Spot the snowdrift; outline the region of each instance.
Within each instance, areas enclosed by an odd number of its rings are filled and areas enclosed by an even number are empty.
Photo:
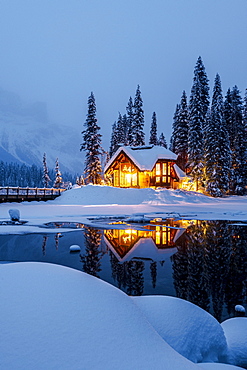
[[[134,301],[143,312],[145,316],[155,329],[168,344],[183,356],[194,362],[223,362],[227,361],[227,345],[224,333],[218,321],[206,311],[195,305],[187,301],[178,298],[166,296],[141,296],[139,297],[131,297]]]
[[[165,342],[147,321],[131,298],[116,288],[98,279],[81,272],[65,267],[43,263],[30,263],[1,264],[0,274],[1,286],[0,316],[1,336],[1,352],[0,367],[5,370],[10,369],[127,369],[156,369],[175,370],[198,369],[197,366],[180,355]]]
[[[149,188],[139,189],[130,188],[132,189],[117,188],[108,186],[90,185],[80,187],[71,189],[65,192],[53,202],[56,204],[70,204],[93,205],[115,204],[124,205],[131,205],[143,203],[149,203],[154,205],[165,204],[177,204],[182,202],[193,203],[209,203],[213,199],[200,193],[192,192],[179,189],[178,190],[162,189],[153,189]]]
[[[236,317],[227,320],[221,323],[221,325],[224,331],[229,349],[229,362],[235,365],[240,366],[247,368],[247,317]]]

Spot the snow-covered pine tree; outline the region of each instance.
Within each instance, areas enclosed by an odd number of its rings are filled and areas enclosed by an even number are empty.
[[[172,131],[171,137],[170,140],[170,144],[169,148],[172,152],[176,153],[177,143],[177,133],[178,121],[180,106],[181,105],[177,104],[176,107],[173,118]]]
[[[46,153],[44,153],[43,158],[43,174],[42,178],[45,189],[46,188],[48,187],[50,180],[51,182],[48,172],[48,170],[46,158]]]
[[[128,144],[128,132],[129,130],[128,125],[128,121],[127,116],[125,113],[122,117],[122,124],[124,136],[124,140],[123,143],[126,147]]]
[[[140,146],[145,145],[145,135],[143,130],[144,126],[144,118],[143,103],[141,95],[140,87],[138,84],[137,88],[134,103],[133,125],[132,128],[133,141],[132,145],[135,146]]]
[[[86,122],[84,123],[85,129],[82,133],[83,137],[83,142],[80,149],[86,151],[85,162],[85,166],[84,170],[86,183],[100,184],[102,180],[102,169],[100,160],[99,155],[100,157],[102,151],[101,144],[101,136],[102,136],[99,132],[100,128],[97,123],[96,112],[96,108],[95,97],[92,91],[88,99],[88,110]]]
[[[195,67],[194,74],[194,79],[193,81],[195,85],[197,82],[197,77],[198,77],[200,85],[200,96],[201,100],[203,117],[205,122],[206,117],[208,109],[210,104],[209,91],[209,83],[205,69],[203,62],[201,57],[199,56]]]
[[[117,129],[117,144],[120,145],[125,145],[126,139],[126,132],[125,121],[124,123],[123,118],[120,112],[119,111],[118,117],[116,131]]]
[[[196,64],[194,71],[193,83],[191,91],[190,101],[189,108],[189,117],[188,140],[188,164],[187,166],[190,174],[196,182],[198,187],[202,183],[203,169],[203,132],[205,129],[206,122],[206,118],[209,106],[209,91],[208,80],[203,63],[201,57],[199,57]]]
[[[56,158],[55,169],[55,178],[54,185],[52,185],[56,188],[59,188],[62,184],[63,181],[61,171],[60,173],[58,158]]]
[[[118,144],[117,137],[117,125],[116,121],[115,121],[112,126],[111,140],[110,143],[109,156],[112,157],[112,156],[116,151],[118,146],[116,145]]]
[[[190,101],[189,114],[189,119],[188,142],[188,167],[189,173],[196,182],[197,186],[201,184],[203,176],[203,134],[202,127],[205,126],[205,121],[203,114],[203,106],[201,98],[201,87],[198,75],[197,78],[193,85],[192,90]]]
[[[127,118],[127,142],[126,144],[131,146],[132,144],[133,146],[133,115],[134,117],[133,108],[133,104],[132,97],[130,97],[128,103],[127,108],[126,106]]]
[[[230,159],[231,158],[230,151],[230,147],[228,133],[225,126],[225,122],[223,116],[223,100],[220,77],[217,73],[215,80],[213,92],[212,103],[210,113],[208,118],[205,133],[204,152],[205,168],[204,166],[206,191],[212,196],[219,197],[225,194],[229,189]]]
[[[161,146],[167,149],[167,143],[164,135],[163,132],[162,132],[159,137],[157,144],[159,146]]]
[[[153,112],[151,124],[150,135],[149,144],[157,145],[158,144],[157,131],[157,119],[156,114],[157,113]]]
[[[233,131],[235,131],[235,136],[233,140],[232,155],[233,177],[233,182],[234,190],[235,194],[239,195],[243,195],[246,193],[247,177],[247,133],[245,129],[245,124],[243,116],[243,104],[241,96],[238,87],[234,86],[231,93],[232,103],[232,123]]]
[[[181,169],[185,170],[188,158],[188,124],[189,118],[186,93],[187,92],[183,91],[180,104],[179,107],[176,128],[176,140],[175,145],[176,143],[175,152],[178,156],[177,162]]]

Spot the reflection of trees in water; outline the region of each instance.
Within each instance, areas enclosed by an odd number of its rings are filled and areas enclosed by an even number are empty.
[[[152,281],[152,285],[155,290],[157,278],[157,262],[151,262],[150,265],[150,270]]]
[[[48,236],[43,235],[42,248],[42,253],[44,257],[46,254],[46,248]]]
[[[209,294],[208,289],[207,278],[205,268],[205,259],[204,250],[205,242],[203,232],[205,227],[201,224],[190,227],[191,231],[188,235],[188,284],[189,288],[188,293],[188,300],[206,310],[210,309],[209,308]]]
[[[99,250],[101,242],[102,232],[101,230],[90,227],[85,227],[84,231],[85,243],[85,254],[81,254],[80,256],[83,267],[82,266],[83,271],[89,274],[94,276],[99,277],[98,273],[101,271],[101,262],[102,254],[100,250]]]
[[[227,307],[229,315],[233,314],[235,304],[241,304],[246,303],[247,294],[246,290],[247,280],[247,242],[246,227],[237,226],[233,226],[231,235],[232,245],[229,272],[227,277],[226,288],[226,297]]]
[[[206,222],[200,222],[196,225],[191,226],[187,235],[187,240],[186,244],[178,247],[178,252],[172,257],[173,263],[173,272],[174,284],[177,296],[188,300],[209,311],[209,297],[212,296],[212,306],[215,318],[221,320],[224,303],[226,303],[229,315],[233,314],[235,305],[243,303],[246,298],[247,260],[247,243],[246,228],[237,226],[232,226],[228,221],[210,221]]]
[[[127,294],[135,296],[143,294],[144,286],[144,278],[143,273],[145,266],[143,261],[133,260],[120,263],[114,254],[110,250],[110,259],[112,270],[112,276],[114,280],[118,282],[118,288],[125,290]]]
[[[208,286],[212,299],[212,306],[214,315],[220,322],[222,314],[225,297],[226,282],[229,272],[229,268],[231,253],[231,229],[228,222],[224,221],[209,221],[205,226],[205,255],[206,269],[208,280]]]

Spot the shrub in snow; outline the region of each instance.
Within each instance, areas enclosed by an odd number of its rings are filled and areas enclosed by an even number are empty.
[[[227,346],[225,336],[220,324],[213,316],[199,307],[187,301],[178,298],[166,296],[142,296],[132,298],[142,311],[148,320],[155,329],[169,345],[182,355],[194,362],[225,362],[227,358]]]
[[[228,346],[229,350],[229,363],[239,366],[247,367],[247,318],[241,317],[232,318],[225,321],[221,324],[224,331]]]
[[[18,209],[9,209],[9,214],[12,222],[13,221],[20,221],[20,213]]]

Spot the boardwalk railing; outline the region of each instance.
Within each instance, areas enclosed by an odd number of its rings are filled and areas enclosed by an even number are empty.
[[[56,197],[60,196],[62,192],[66,190],[67,189],[47,188],[34,188],[12,187],[0,187],[0,202],[11,202],[34,201],[43,201],[55,199]]]

